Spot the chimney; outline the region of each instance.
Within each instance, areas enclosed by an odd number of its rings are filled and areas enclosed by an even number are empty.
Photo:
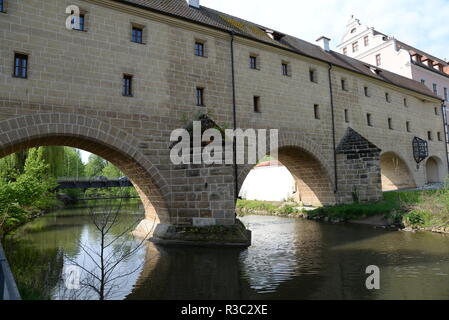
[[[199,9],[200,7],[200,0],[188,0],[189,6],[194,8]]]
[[[326,51],[330,51],[330,46],[329,44],[330,42],[332,40],[326,37],[322,36],[316,40],[317,44],[324,50]]]

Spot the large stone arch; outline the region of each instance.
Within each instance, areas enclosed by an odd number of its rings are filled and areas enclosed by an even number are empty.
[[[435,156],[430,156],[426,161],[425,167],[426,169],[426,182],[429,183],[440,183],[444,182],[444,175],[442,166],[443,164],[442,160],[439,157]]]
[[[381,171],[382,191],[388,191],[415,188],[417,186],[412,173],[409,167],[405,161],[396,153],[392,151],[388,151],[381,154],[380,161]]]
[[[269,146],[267,146],[267,153],[277,151],[279,160],[282,164],[286,166],[294,178],[297,184],[299,195],[299,200],[306,205],[310,205],[319,206],[336,204],[336,199],[334,189],[333,168],[330,164],[331,162],[322,148],[304,133],[281,132],[279,135],[277,150],[270,150]],[[239,166],[238,181],[238,186],[239,192],[247,176],[254,166],[250,164]]]
[[[169,211],[166,200],[168,198],[169,186],[158,170],[142,152],[138,149],[139,141],[134,137],[122,130],[113,127],[107,123],[99,120],[81,115],[58,113],[43,113],[23,116],[0,121],[0,157],[4,157],[21,150],[39,146],[48,146],[55,145],[75,147],[97,154],[120,168],[130,179],[136,188],[144,205],[147,219],[156,222],[169,222],[170,218]]]

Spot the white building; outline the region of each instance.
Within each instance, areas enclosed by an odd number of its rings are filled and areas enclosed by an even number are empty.
[[[362,25],[358,19],[352,17],[347,26],[341,44],[337,46],[337,51],[350,57],[358,59],[371,65],[379,67],[423,83],[444,100],[445,109],[448,110],[449,104],[449,64],[444,60],[431,55],[402,42],[394,38],[365,25]],[[434,140],[439,138],[430,136],[426,137],[429,140]],[[446,110],[446,124],[448,117],[448,113]],[[435,112],[441,112],[441,110],[435,110]]]

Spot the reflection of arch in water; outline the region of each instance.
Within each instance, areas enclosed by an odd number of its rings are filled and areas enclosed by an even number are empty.
[[[404,189],[415,188],[416,184],[411,171],[406,163],[400,156],[393,152],[386,152],[381,155],[380,162],[381,167],[382,187],[383,191],[399,190]]]
[[[427,180],[426,178],[427,183],[440,183],[444,181],[442,166],[442,162],[441,159],[435,156],[432,156],[427,159],[426,164],[426,174]]]

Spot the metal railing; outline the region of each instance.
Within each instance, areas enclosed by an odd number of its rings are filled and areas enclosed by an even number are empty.
[[[5,254],[0,243],[0,300],[21,300],[20,294],[17,287],[15,280],[11,271]]]

